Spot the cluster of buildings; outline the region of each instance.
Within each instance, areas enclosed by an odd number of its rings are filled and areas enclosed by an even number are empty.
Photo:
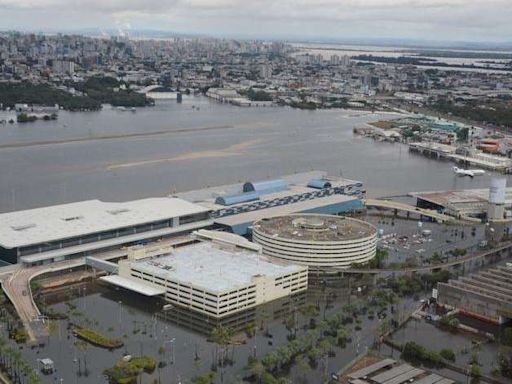
[[[411,105],[424,106],[434,104],[439,100],[459,102],[491,98],[497,100],[512,93],[512,82],[506,72],[456,71],[441,67],[434,69],[409,64],[391,63],[361,62],[357,57],[344,54],[314,54],[303,48],[280,42],[178,37],[158,40],[144,39],[129,39],[126,35],[107,37],[92,37],[76,35],[41,35],[10,32],[0,34],[0,80],[9,82],[26,81],[37,83],[48,83],[74,94],[79,93],[79,88],[73,85],[96,75],[115,77],[135,90],[150,85],[158,85],[177,90],[204,92],[211,89],[208,95],[212,98],[243,106],[266,106],[272,103],[297,107],[318,108],[344,107],[383,108]],[[266,101],[247,97],[247,92],[252,89],[265,92]]]
[[[377,229],[363,221],[337,216],[362,209],[363,186],[360,182],[337,177],[330,177],[320,171],[284,176],[280,179],[229,185],[182,193],[173,196],[116,203],[93,200],[0,214],[0,259],[5,262],[20,263],[23,267],[48,266],[58,262],[82,260],[85,264],[112,273],[103,280],[148,296],[160,296],[174,305],[187,308],[213,318],[224,318],[266,302],[297,294],[307,289],[308,269],[336,272],[340,268],[347,268],[353,263],[366,263],[376,254]]]
[[[416,205],[420,208],[432,209],[457,218],[461,218],[469,221],[511,224],[512,218],[512,188],[506,187],[506,178],[492,178],[490,188],[446,191],[412,192],[408,194],[416,200]],[[509,231],[507,228],[507,235]]]
[[[345,380],[341,381],[351,384],[404,384],[408,383],[431,384],[454,384],[455,380],[444,377],[436,373],[432,373],[420,368],[415,367],[407,363],[401,363],[389,358],[385,358],[364,367],[353,371],[347,374]]]

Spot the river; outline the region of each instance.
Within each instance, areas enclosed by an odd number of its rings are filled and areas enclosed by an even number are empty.
[[[455,177],[451,169],[452,164],[429,159],[409,153],[405,145],[376,142],[353,135],[353,128],[359,124],[398,115],[345,110],[328,110],[306,111],[284,107],[268,108],[245,108],[214,102],[204,97],[189,96],[180,105],[174,101],[158,103],[155,107],[137,109],[136,113],[107,107],[98,112],[60,112],[58,121],[0,125],[0,212],[4,212],[89,199],[120,201],[154,196],[240,181],[273,178],[287,174],[315,169],[363,181],[370,196],[396,195],[412,191],[472,188],[489,186],[490,174],[474,179]]]

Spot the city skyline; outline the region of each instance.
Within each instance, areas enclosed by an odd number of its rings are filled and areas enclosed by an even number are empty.
[[[136,31],[159,31],[171,33],[236,37],[341,41],[358,40],[364,41],[393,40],[448,42],[503,43],[512,38],[512,28],[508,22],[512,13],[505,0],[484,1],[480,0],[382,0],[346,1],[324,0],[320,2],[308,0],[296,1],[286,0],[275,4],[268,0],[262,0],[248,4],[239,0],[217,0],[111,1],[90,1],[85,4],[78,2],[71,3],[63,0],[0,0],[0,14],[4,18],[3,29],[10,29],[37,32],[78,31],[88,29],[107,35],[115,31],[119,34],[129,34]]]

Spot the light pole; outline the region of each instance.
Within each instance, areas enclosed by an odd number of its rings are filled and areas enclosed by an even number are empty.
[[[171,364],[174,364],[175,362],[175,355],[174,344],[176,339],[174,338],[173,338],[169,340],[164,342],[164,345],[170,343],[171,345]]]
[[[164,347],[165,345],[165,344],[170,343],[171,345],[171,365],[174,367],[170,369],[175,369],[175,351],[174,347],[175,341],[176,340],[173,336],[173,338],[164,342]]]
[[[122,301],[118,301],[118,322],[121,326],[121,317],[122,305]]]

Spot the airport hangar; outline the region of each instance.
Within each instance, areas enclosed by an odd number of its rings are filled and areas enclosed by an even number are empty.
[[[87,256],[145,242],[186,234],[201,228],[214,228],[242,235],[250,234],[250,228],[253,222],[261,218],[293,213],[310,213],[333,214],[347,213],[363,208],[361,199],[364,193],[363,183],[338,177],[327,177],[324,172],[314,171],[287,176],[277,180],[241,183],[176,194],[172,197],[152,198],[119,203],[92,200],[0,214],[0,260],[32,266]]]

